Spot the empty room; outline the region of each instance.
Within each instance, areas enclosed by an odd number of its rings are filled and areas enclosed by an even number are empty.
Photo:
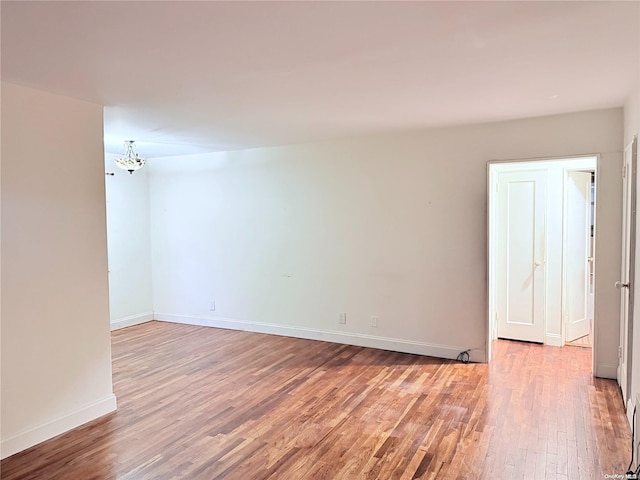
[[[640,472],[640,307],[634,309],[636,249],[638,135],[640,131],[640,2],[412,2],[1,1],[1,171],[0,478],[5,479],[506,479],[635,478]]]

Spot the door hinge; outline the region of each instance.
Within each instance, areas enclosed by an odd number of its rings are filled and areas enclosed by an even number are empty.
[[[622,359],[623,353],[623,348],[624,347],[620,346],[618,348],[618,355],[619,359]]]
[[[622,177],[625,178],[626,178],[627,168],[627,164],[624,164],[623,166]]]

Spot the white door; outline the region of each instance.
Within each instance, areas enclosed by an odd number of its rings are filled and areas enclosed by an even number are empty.
[[[589,301],[589,292],[590,220],[591,172],[569,171],[566,184],[565,239],[564,251],[565,257],[565,293],[564,297],[565,333],[565,341],[572,341],[590,334]]]
[[[502,338],[544,343],[545,281],[546,176],[546,170],[531,170],[509,173],[500,173],[498,177],[498,238],[496,256],[496,301],[498,337]]]
[[[628,321],[632,318],[634,305],[633,292],[635,256],[635,241],[636,219],[635,211],[636,197],[636,174],[637,136],[632,143],[625,150],[624,155],[623,178],[623,208],[622,257],[621,280],[615,284],[620,290],[621,302],[620,336],[619,363],[617,377],[626,406],[628,399],[629,391],[631,387],[631,340],[633,336],[632,327],[632,322]]]

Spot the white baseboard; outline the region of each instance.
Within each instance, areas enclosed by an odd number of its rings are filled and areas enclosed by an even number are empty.
[[[466,350],[470,347],[438,345],[414,341],[347,332],[342,332],[281,325],[261,322],[243,321],[227,318],[186,315],[167,314],[155,312],[154,319],[160,321],[221,328],[279,335],[284,336],[359,346],[415,354],[451,359],[455,359],[461,351]],[[482,363],[486,362],[486,354],[483,348],[482,350],[470,350],[470,361]]]
[[[618,365],[600,364],[596,364],[595,376],[601,378],[616,379],[617,375]]]
[[[111,394],[105,398],[83,406],[73,412],[67,414],[2,440],[0,444],[0,458],[3,459],[42,442],[116,410],[117,406],[115,394]]]
[[[545,337],[544,344],[546,345],[560,347],[564,346],[564,343],[562,339],[562,336],[557,334],[546,334]]]
[[[152,321],[154,318],[153,312],[149,312],[145,313],[139,314],[112,320],[111,323],[111,331],[131,326],[136,325],[147,322]]]

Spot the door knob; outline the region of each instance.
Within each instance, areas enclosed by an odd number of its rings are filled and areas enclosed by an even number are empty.
[[[535,261],[534,263],[534,267],[535,265],[536,267],[541,265],[541,262],[539,261]]]
[[[629,287],[629,283],[624,283],[620,281],[616,281],[615,283],[615,287],[619,289],[626,288],[628,289]]]

